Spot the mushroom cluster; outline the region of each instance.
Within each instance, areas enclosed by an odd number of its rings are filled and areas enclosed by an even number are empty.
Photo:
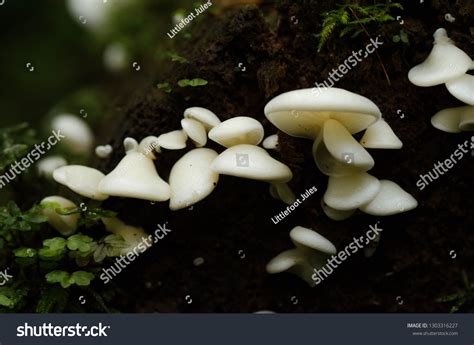
[[[325,266],[331,255],[335,255],[337,251],[335,246],[327,239],[313,230],[299,226],[295,226],[289,233],[291,240],[295,246],[295,248],[282,252],[271,260],[266,267],[266,271],[270,274],[275,274],[283,272],[289,272],[297,275],[308,283],[313,288],[316,284],[312,277],[315,269],[320,269]]]
[[[313,158],[319,170],[329,177],[328,187],[323,198],[323,209],[327,216],[334,220],[342,220],[348,218],[358,209],[371,215],[386,216],[411,210],[417,206],[417,201],[394,182],[386,180],[380,180],[366,172],[374,167],[374,160],[366,149],[401,149],[402,143],[381,115],[379,108],[367,98],[340,88],[320,88],[316,94],[310,89],[295,90],[280,95],[271,100],[265,107],[265,114],[269,121],[283,132],[289,135],[313,140]],[[352,135],[365,130],[363,137],[358,143]]]
[[[467,104],[466,106],[445,109],[438,112],[431,118],[431,122],[434,127],[440,130],[451,133],[457,133],[463,131],[470,131],[474,130],[474,76],[466,72],[474,69],[474,61],[449,38],[444,28],[438,28],[434,34],[434,44],[432,49],[425,61],[411,69],[408,74],[408,79],[415,85],[422,87],[426,87],[445,84],[449,93],[459,100]]]
[[[266,150],[258,146],[263,141],[264,129],[260,122],[250,117],[235,117],[223,122],[210,110],[199,107],[185,109],[180,129],[156,136],[148,136],[139,142],[129,137],[124,140],[125,155],[116,167],[107,176],[95,169],[76,165],[65,166],[55,170],[53,174],[54,179],[82,196],[97,200],[104,200],[111,196],[142,199],[154,202],[169,201],[169,206],[172,211],[190,207],[210,195],[217,185],[220,174],[269,182],[274,187],[279,198],[288,201],[294,197],[286,184],[293,176],[291,171],[286,165],[271,157]],[[164,181],[159,175],[153,162],[162,149],[179,150],[186,148],[188,139],[196,146],[179,159],[171,169],[168,182]],[[209,139],[226,148],[221,154],[205,146]],[[276,148],[278,138],[274,137],[266,142],[267,147]]]

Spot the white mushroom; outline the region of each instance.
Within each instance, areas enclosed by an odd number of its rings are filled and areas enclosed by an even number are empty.
[[[55,170],[63,166],[67,165],[67,161],[61,156],[49,156],[39,160],[37,163],[37,170],[39,174],[39,175],[52,179],[53,174],[54,170]]]
[[[112,196],[127,197],[147,200],[152,201],[167,201],[170,197],[170,188],[168,184],[160,178],[157,172],[151,156],[147,156],[140,152],[140,148],[134,140],[124,140],[124,146],[128,146],[127,153],[114,170],[104,177],[99,186],[99,191],[105,194]],[[135,148],[129,147],[135,142]]]
[[[243,144],[257,145],[262,141],[264,134],[264,129],[260,122],[250,117],[245,117],[241,116],[239,117],[235,117],[225,121],[216,126],[209,131],[209,138],[214,141],[227,148],[233,146]]]
[[[346,219],[352,216],[356,210],[355,209],[351,210],[346,210],[344,211],[335,209],[327,205],[324,201],[324,199],[321,199],[321,206],[324,212],[328,217],[329,218],[336,221],[341,221]]]
[[[65,137],[62,138],[60,143],[66,146],[71,153],[80,154],[88,154],[92,149],[93,142],[94,140],[92,131],[87,123],[83,119],[71,114],[62,114],[53,118],[51,124],[51,128],[56,131],[58,131]]]
[[[385,120],[381,118],[376,122],[367,128],[360,142],[362,146],[366,148],[381,149],[398,149],[402,148],[403,144],[400,139],[399,139]]]
[[[319,269],[325,265],[330,255],[334,255],[337,251],[334,245],[324,237],[312,230],[299,226],[297,226],[290,231],[290,237],[296,248],[284,252],[275,257],[267,264],[266,269],[268,273],[273,274],[280,273],[286,271],[298,275],[312,287],[316,285],[312,277],[315,269]]]
[[[163,148],[170,150],[177,150],[184,149],[186,146],[187,137],[186,133],[182,130],[176,130],[160,135],[158,138],[158,145]]]
[[[324,202],[330,207],[337,210],[346,211],[350,211],[358,208],[374,199],[379,192],[381,187],[381,185],[378,179],[367,173],[363,172],[341,177],[336,177],[330,176],[327,189],[324,195]]]
[[[409,81],[418,86],[425,87],[438,85],[448,82],[465,74],[472,64],[472,59],[463,51],[454,45],[454,44],[448,36],[445,29],[441,28],[434,33],[434,45],[427,59],[422,63],[414,67],[409,71],[408,75]]]
[[[345,126],[350,133],[356,133],[365,129],[380,118],[381,114],[377,106],[367,98],[340,88],[321,88],[317,94],[313,94],[312,89],[304,89],[287,92],[280,95],[271,100],[265,107],[265,114],[269,121],[282,131],[292,136],[315,139],[323,126],[323,123],[328,119],[333,119],[337,120]]]
[[[105,226],[106,230],[114,234],[122,237],[127,245],[127,247],[123,248],[118,248],[114,256],[126,255],[138,249],[142,252],[152,245],[145,239],[149,236],[142,228],[131,226],[126,224],[118,218],[112,217],[111,218],[103,217],[101,219]]]
[[[387,216],[409,211],[417,207],[419,203],[413,197],[401,188],[400,186],[393,182],[388,180],[380,180],[380,190],[373,200],[359,208],[362,211],[368,214],[378,216]]]
[[[283,183],[273,183],[275,184],[271,184],[270,190],[270,194],[275,198],[284,202],[285,204],[290,205],[294,204],[296,201],[296,196],[288,185],[289,184]]]
[[[84,166],[76,165],[71,165],[57,168],[52,175],[55,181],[66,186],[73,191],[78,194],[94,200],[104,200],[110,196],[99,191],[98,187],[105,175],[101,172],[95,169]]]
[[[474,75],[465,74],[461,76],[446,83],[446,87],[451,94],[459,100],[467,104],[474,106]]]
[[[266,265],[266,269],[267,273],[272,274],[276,274],[280,273],[287,272],[294,274],[298,276],[304,280],[311,286],[315,286],[315,282],[312,278],[313,268],[306,258],[297,248],[285,251],[281,253],[275,257]]]
[[[177,210],[188,207],[202,200],[212,193],[217,184],[220,175],[211,170],[210,166],[214,160],[218,155],[216,151],[206,148],[198,148],[187,153],[176,162],[171,171],[169,181],[171,190],[170,205],[170,210]]]
[[[118,42],[113,42],[115,43],[108,44],[105,48],[103,52],[103,63],[107,70],[113,72],[117,72],[125,69],[129,63],[128,53],[125,47],[122,43]]]
[[[431,118],[431,122],[434,127],[440,130],[451,133],[458,133],[462,131],[467,131],[474,130],[474,106],[463,106],[461,107],[449,108],[442,110],[437,113]]]
[[[141,140],[140,144],[138,146],[138,151],[146,156],[151,159],[156,159],[155,152],[160,153],[161,151],[160,147],[158,143],[158,138],[154,136],[148,136]],[[135,147],[135,143],[130,142],[132,143],[128,144],[124,143],[124,147],[130,145],[131,149],[129,150],[133,150],[133,147]],[[126,152],[129,151],[126,148]]]
[[[264,139],[263,143],[262,144],[264,148],[268,150],[271,149],[277,149],[278,145],[278,135],[276,134],[272,135],[271,135]]]
[[[253,145],[241,144],[243,145],[232,146],[219,155],[214,161],[211,166],[212,170],[220,174],[228,175],[250,179],[259,180],[274,183],[284,183],[289,181],[293,177],[291,170],[284,164],[274,159],[262,148]]]
[[[186,119],[181,120],[181,125],[184,131],[197,147],[201,147],[206,145],[207,141],[207,134],[205,128],[202,123],[192,119]]]
[[[193,107],[187,108],[184,112],[184,117],[186,118],[193,119],[203,124],[207,132],[214,127],[221,123],[220,119],[211,111],[205,108],[199,107]]]
[[[48,222],[53,228],[59,232],[64,236],[69,236],[76,232],[78,226],[78,222],[80,218],[80,214],[62,215],[55,210],[59,209],[65,209],[69,208],[73,209],[77,208],[77,205],[71,201],[60,196],[50,196],[43,199],[40,203],[42,210],[42,214],[48,218]]]
[[[111,145],[100,145],[102,146],[97,146],[95,149],[95,153],[97,157],[102,158],[106,158],[110,156],[110,155],[113,151],[113,149]]]
[[[331,176],[342,176],[357,172],[370,170],[374,165],[374,160],[370,155],[352,136],[349,132],[342,124],[335,120],[329,119],[324,124],[323,129],[315,142],[313,146],[313,157],[318,168],[325,174]]]

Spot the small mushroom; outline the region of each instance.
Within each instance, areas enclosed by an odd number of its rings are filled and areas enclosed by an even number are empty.
[[[80,154],[87,154],[91,152],[94,139],[92,131],[86,122],[77,116],[70,114],[61,114],[53,118],[51,124],[52,129],[60,132],[64,137],[60,143],[66,146],[71,153]]]
[[[271,184],[270,190],[270,194],[275,198],[284,202],[285,204],[290,205],[294,204],[296,201],[296,196],[288,185],[289,184],[283,183],[274,183],[276,184]]]
[[[393,182],[388,180],[380,180],[380,190],[373,200],[366,204],[359,207],[360,210],[368,214],[378,216],[387,216],[409,211],[417,207],[419,203],[413,197],[401,188],[400,186]]]
[[[286,271],[298,275],[312,287],[316,285],[312,277],[315,268],[318,269],[325,265],[330,255],[334,255],[337,251],[334,245],[328,240],[313,230],[299,226],[297,226],[290,231],[290,237],[296,248],[284,252],[275,257],[267,264],[266,269],[268,273],[273,274],[280,273]]]
[[[110,196],[127,197],[159,202],[168,200],[170,197],[170,186],[164,181],[161,178],[157,172],[151,156],[147,156],[140,151],[140,147],[135,140],[128,138],[123,142],[127,152],[125,156],[113,171],[103,178],[99,185],[99,191]]]
[[[321,206],[324,212],[328,217],[329,218],[336,221],[341,221],[347,219],[352,216],[355,212],[356,211],[355,209],[351,210],[346,210],[344,211],[335,209],[327,205],[324,201],[324,199],[321,199]]]
[[[109,157],[110,155],[113,151],[113,149],[111,145],[100,145],[102,146],[98,146],[95,148],[95,152],[96,156],[103,159]]]
[[[181,120],[181,125],[184,131],[197,147],[201,147],[206,145],[207,141],[207,134],[205,128],[202,123],[192,119],[186,119]]]
[[[107,199],[109,195],[99,191],[98,187],[105,175],[101,172],[95,169],[84,166],[76,165],[71,165],[57,168],[52,175],[55,181],[66,186],[77,194],[84,196],[88,198],[101,201]]]
[[[434,45],[427,59],[422,63],[412,68],[408,74],[408,79],[415,85],[423,87],[434,86],[448,82],[465,74],[472,64],[472,59],[463,51],[456,46],[447,35],[445,28],[440,28],[434,32]]]
[[[54,170],[67,165],[67,161],[61,156],[50,156],[40,159],[37,163],[37,170],[39,174],[40,175],[50,179],[52,179]]]
[[[342,124],[335,120],[329,119],[324,123],[324,127],[313,146],[313,157],[318,168],[325,174],[331,176],[342,176],[357,172],[370,170],[374,165],[374,160],[366,150],[359,144]]]
[[[451,80],[446,83],[446,87],[451,94],[459,100],[467,104],[474,106],[474,75],[465,74],[455,79]]]
[[[101,219],[105,226],[106,230],[114,234],[122,237],[127,245],[127,247],[123,248],[118,248],[116,253],[114,253],[114,256],[126,255],[132,252],[137,248],[142,252],[152,245],[147,240],[148,234],[141,228],[128,225],[119,219],[115,217],[103,217]]]
[[[269,136],[266,138],[264,140],[262,144],[263,147],[268,150],[271,149],[277,149],[278,145],[278,135],[276,134]]]
[[[76,232],[78,226],[78,222],[80,218],[80,214],[62,215],[55,211],[59,208],[63,209],[70,208],[77,208],[76,204],[69,200],[60,196],[50,196],[43,199],[40,203],[42,209],[42,214],[48,218],[48,223],[56,230],[64,236],[69,236]]]
[[[330,207],[337,210],[346,211],[350,211],[358,208],[374,199],[379,192],[381,187],[381,184],[377,178],[367,173],[363,172],[341,177],[329,176],[328,186],[323,198],[325,203]]]
[[[285,183],[292,179],[293,175],[290,169],[284,164],[271,157],[264,149],[254,145],[243,144],[230,147],[218,156],[213,162],[211,166],[212,170],[220,174],[264,181],[272,183]]]
[[[202,200],[212,193],[217,184],[219,178],[219,174],[211,170],[211,164],[218,155],[216,151],[206,148],[198,148],[187,153],[177,161],[171,170],[169,181],[171,190],[170,205],[170,210],[177,210],[188,207]]]
[[[184,112],[184,117],[195,120],[201,123],[205,127],[206,131],[210,130],[221,123],[220,119],[211,111],[205,108],[199,107],[193,107],[187,108]]]
[[[366,148],[379,149],[398,149],[402,148],[403,144],[393,131],[386,121],[382,118],[367,128],[360,142],[362,146]]]
[[[380,109],[371,101],[364,97],[340,88],[320,88],[318,93],[314,94],[312,89],[304,89],[287,92],[280,95],[271,100],[265,107],[265,114],[269,121],[282,131],[292,136],[313,139],[317,137],[325,121],[329,119],[334,119],[340,122],[351,134],[356,133],[365,129],[381,117]]]
[[[160,147],[158,143],[158,138],[155,136],[149,136],[142,139],[142,140],[138,146],[138,151],[148,157],[148,158],[153,160],[156,159],[155,152],[160,154],[161,150]],[[137,146],[134,142],[130,142],[130,144],[123,143],[125,147],[126,146],[130,145],[130,149],[126,150],[126,152],[132,150]],[[131,139],[133,138],[128,138]]]
[[[241,116],[239,117],[235,117],[225,121],[216,126],[209,131],[209,138],[223,146],[228,148],[232,146],[243,144],[257,145],[262,141],[264,134],[264,129],[260,122],[250,117],[245,117]]]
[[[186,146],[187,137],[186,133],[182,130],[176,130],[160,135],[158,138],[158,145],[163,148],[170,150],[177,150],[184,149]]]
[[[440,130],[450,133],[458,133],[462,131],[467,131],[474,130],[474,106],[463,106],[461,107],[449,108],[442,110],[437,113],[431,118],[431,122],[434,127]]]

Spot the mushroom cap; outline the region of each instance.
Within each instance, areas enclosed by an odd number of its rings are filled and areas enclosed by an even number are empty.
[[[366,148],[381,149],[398,149],[402,148],[403,144],[400,139],[399,139],[385,120],[381,118],[376,122],[367,128],[363,136],[360,141],[361,145]]]
[[[70,165],[56,169],[53,174],[53,177],[55,181],[66,186],[77,194],[96,200],[104,200],[110,196],[103,193],[98,190],[99,184],[105,176],[103,173],[95,169],[79,165]]]
[[[322,198],[321,200],[321,206],[324,212],[328,218],[329,218],[336,221],[341,221],[346,219],[352,216],[356,210],[355,209],[351,210],[338,210],[331,207],[326,204]]]
[[[467,106],[465,110],[461,113],[460,117],[459,128],[463,131],[473,131],[474,129],[474,106]]]
[[[296,249],[292,249],[283,252],[278,255],[271,260],[266,266],[266,271],[270,274],[274,274],[281,273],[287,271],[294,274],[298,276],[304,280],[312,287],[316,285],[314,279],[313,281],[312,276],[314,269],[300,250]]]
[[[96,146],[95,151],[96,156],[100,158],[107,158],[113,151],[113,150],[112,146],[107,144],[108,145],[104,145]]]
[[[414,209],[418,206],[418,202],[409,194],[405,191],[397,184],[388,180],[380,180],[381,187],[378,193],[373,200],[359,208],[362,211],[368,214],[378,216],[387,216],[404,212]]]
[[[188,119],[186,118],[181,120],[181,125],[184,131],[187,135],[194,143],[197,147],[201,147],[206,145],[207,141],[207,135],[206,130],[202,123],[197,121],[193,119]]]
[[[315,142],[313,146],[313,157],[318,168],[325,174],[331,176],[342,176],[354,173],[354,172],[370,170],[374,165],[374,161],[370,154],[355,140],[349,132],[342,124],[335,120],[329,119],[324,124],[323,129]]]
[[[156,159],[156,157],[155,152],[160,153],[161,151],[159,144],[158,138],[155,136],[148,136],[141,140],[140,144],[137,146],[139,147],[131,148],[126,149],[126,151],[134,150],[134,149],[148,157],[150,159]],[[124,141],[124,146],[126,146],[125,143]]]
[[[296,265],[305,264],[306,260],[302,253],[298,249],[294,248],[295,249],[288,250],[281,253],[272,259],[266,266],[266,271],[270,274],[275,274],[283,272],[288,270]]]
[[[79,214],[63,215],[58,214],[56,211],[57,208],[77,208],[76,204],[69,200],[60,196],[50,196],[43,199],[39,204],[43,207],[42,214],[48,218],[48,222],[53,228],[59,232],[64,236],[69,236],[73,234],[77,229],[80,216]]]
[[[257,145],[262,141],[264,134],[264,129],[260,122],[250,117],[239,116],[241,117],[235,117],[225,121],[216,126],[209,131],[209,138],[214,141],[227,148],[233,146],[243,144]]]
[[[278,145],[278,134],[273,134],[275,135],[271,135],[264,139],[263,143],[262,144],[263,147],[268,150],[271,149],[277,149]]]
[[[55,156],[50,156],[40,159],[37,163],[37,170],[39,174],[48,178],[52,179],[53,173],[55,170],[63,166],[67,166],[67,162],[64,157],[57,155],[53,155]]]
[[[168,200],[170,197],[170,186],[164,181],[160,177],[157,172],[153,161],[140,152],[133,151],[129,151],[125,157],[120,162],[115,169],[106,176],[99,184],[99,191],[110,196],[127,197],[159,202]]]
[[[51,125],[52,130],[60,131],[64,138],[62,138],[60,143],[66,145],[71,152],[78,154],[88,154],[92,149],[94,139],[92,131],[87,123],[83,119],[71,114],[63,114],[55,116],[52,120]]]
[[[345,211],[353,210],[369,202],[374,199],[380,190],[381,185],[378,179],[368,173],[362,172],[342,177],[329,177],[328,186],[323,198],[325,203],[330,207],[334,209]]]
[[[184,117],[186,118],[193,119],[203,124],[207,132],[214,127],[221,123],[220,119],[211,111],[205,108],[199,107],[193,107],[187,108],[184,112]]]
[[[199,148],[190,151],[177,161],[171,170],[169,181],[171,190],[170,205],[170,210],[177,210],[188,207],[202,200],[212,193],[217,184],[219,178],[219,174],[211,170],[211,164],[218,155],[214,150],[206,148]]]
[[[285,183],[279,183],[271,185],[274,186],[274,187],[279,200],[283,201],[286,205],[291,205],[296,202],[296,198],[295,195],[289,186]]]
[[[243,144],[230,147],[219,155],[213,162],[211,166],[212,170],[220,174],[228,175],[250,179],[259,180],[274,183],[285,183],[292,179],[293,175],[290,169],[284,164],[271,157],[265,149],[253,145]]]
[[[321,88],[317,94],[313,93],[311,88],[287,92],[280,95],[271,100],[265,107],[265,114],[269,121],[282,131],[291,136],[315,139],[324,123],[327,119],[334,119],[339,121],[348,129],[350,133],[356,133],[363,130],[380,118],[381,114],[379,108],[370,100],[360,95],[338,88]]]
[[[445,83],[464,74],[470,67],[472,63],[472,59],[463,51],[454,45],[447,35],[446,30],[440,27],[434,34],[434,45],[430,53],[425,61],[411,69],[408,74],[408,79],[415,85],[423,87],[433,86]]]
[[[162,134],[158,137],[158,145],[163,148],[170,150],[177,150],[184,149],[186,146],[187,137],[186,133],[182,130],[177,130]]]
[[[446,87],[451,94],[459,100],[465,103],[470,105],[474,105],[474,75],[465,74],[455,79],[451,80],[446,83]]]
[[[295,246],[299,249],[307,250],[308,248],[329,255],[333,255],[337,253],[336,247],[327,239],[315,231],[301,226],[295,226],[290,232],[290,237]]]
[[[460,121],[461,116],[464,112],[469,111],[469,108],[474,108],[469,106],[465,106],[461,107],[449,108],[439,111],[435,115],[431,117],[431,124],[436,128],[443,131],[450,133],[457,133],[461,132],[459,127]]]

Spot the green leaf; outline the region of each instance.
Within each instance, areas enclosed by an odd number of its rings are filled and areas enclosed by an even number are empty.
[[[70,275],[68,272],[57,270],[45,274],[47,275],[45,275],[47,283],[60,283],[63,288],[67,288],[72,285],[73,281],[70,279]]]
[[[14,301],[6,296],[0,293],[0,305],[9,308],[13,308],[14,306]]]
[[[400,41],[400,36],[396,35],[394,37],[393,35],[392,41],[396,43]]]
[[[77,285],[80,286],[86,286],[90,285],[90,283],[94,278],[94,274],[84,271],[75,271],[71,276],[72,281]]]
[[[54,237],[56,238],[47,239],[43,241],[43,246],[48,248],[54,251],[62,250],[65,249],[67,241],[64,238],[60,237]]]
[[[171,93],[172,91],[172,89],[169,83],[167,82],[163,83],[159,83],[157,84],[157,88],[167,93]]]
[[[14,249],[13,251],[14,255],[19,258],[31,258],[36,257],[37,253],[37,250],[32,248],[21,247],[17,249]]]
[[[69,250],[78,250],[83,253],[88,252],[91,250],[91,246],[89,244],[94,240],[90,237],[85,235],[79,234],[75,234],[68,238],[67,242],[67,246]]]
[[[190,86],[194,87],[199,86],[203,86],[208,84],[208,81],[200,78],[195,78],[195,79],[188,80],[190,79],[182,79],[178,81],[178,85],[181,87],[185,87]]]

